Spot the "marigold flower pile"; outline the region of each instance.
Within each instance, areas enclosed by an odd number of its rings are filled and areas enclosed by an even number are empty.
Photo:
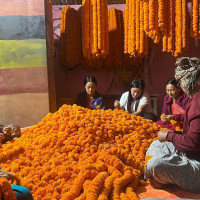
[[[85,199],[138,199],[134,191],[139,182],[139,176],[144,173],[145,159],[145,153],[151,143],[156,137],[158,129],[157,125],[150,120],[145,120],[144,118],[130,115],[127,111],[117,110],[91,110],[76,106],[63,105],[57,112],[47,114],[38,124],[31,127],[19,138],[12,141],[2,146],[0,155],[4,154],[1,165],[2,169],[13,173],[20,178],[22,185],[28,187],[32,192],[35,200],[41,200],[60,199],[64,200]]]

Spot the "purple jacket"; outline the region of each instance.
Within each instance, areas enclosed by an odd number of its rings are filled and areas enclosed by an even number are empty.
[[[164,98],[163,106],[162,110],[162,114],[165,113],[167,115],[172,115],[172,112],[171,107],[173,103],[173,99],[167,95]],[[180,97],[174,102],[176,103],[184,110],[186,111],[187,106],[190,100],[190,98],[183,92],[182,91]],[[184,119],[184,114],[177,114],[175,115],[174,116],[174,120],[179,121],[183,121]]]
[[[189,103],[185,114],[183,126],[183,132],[182,134],[174,133],[168,133],[167,136],[167,141],[172,142],[177,150],[184,152],[188,158],[194,159],[200,161],[200,92],[196,94],[195,94]]]
[[[92,107],[91,109],[93,110],[98,105],[102,108],[100,109],[105,109],[105,106],[103,102],[103,98],[96,90],[93,101],[91,108]],[[77,103],[77,105],[82,107],[87,108],[87,95],[86,91],[83,92],[78,94],[78,96],[75,102],[76,105]]]

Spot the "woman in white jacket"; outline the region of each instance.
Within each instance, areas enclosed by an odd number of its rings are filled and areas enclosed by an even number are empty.
[[[149,119],[155,122],[156,120],[157,122],[157,117],[153,112],[149,95],[145,90],[144,92],[145,85],[144,81],[141,79],[136,79],[138,80],[133,80],[131,84],[131,89],[128,91],[122,94],[122,95],[119,102],[119,100],[115,100],[114,105],[114,107],[119,109],[123,109],[127,111],[131,114],[144,117],[144,118]]]

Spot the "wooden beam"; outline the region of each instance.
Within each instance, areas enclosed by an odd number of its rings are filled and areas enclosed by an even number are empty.
[[[46,34],[46,42],[47,60],[47,66],[48,84],[49,102],[49,111],[53,113],[54,112],[56,111],[56,94],[54,73],[53,58],[52,39],[53,39],[52,28],[52,17],[51,12],[52,14],[52,8],[49,2],[49,0],[45,0],[45,16]]]

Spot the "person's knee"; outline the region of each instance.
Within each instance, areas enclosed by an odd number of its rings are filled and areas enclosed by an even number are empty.
[[[147,178],[153,177],[158,175],[163,172],[162,171],[164,164],[163,159],[160,157],[154,157],[150,159],[147,163],[145,172],[148,177]]]
[[[148,119],[153,121],[154,122],[158,121],[157,120],[157,116],[153,113],[146,113],[142,116],[146,119]]]

